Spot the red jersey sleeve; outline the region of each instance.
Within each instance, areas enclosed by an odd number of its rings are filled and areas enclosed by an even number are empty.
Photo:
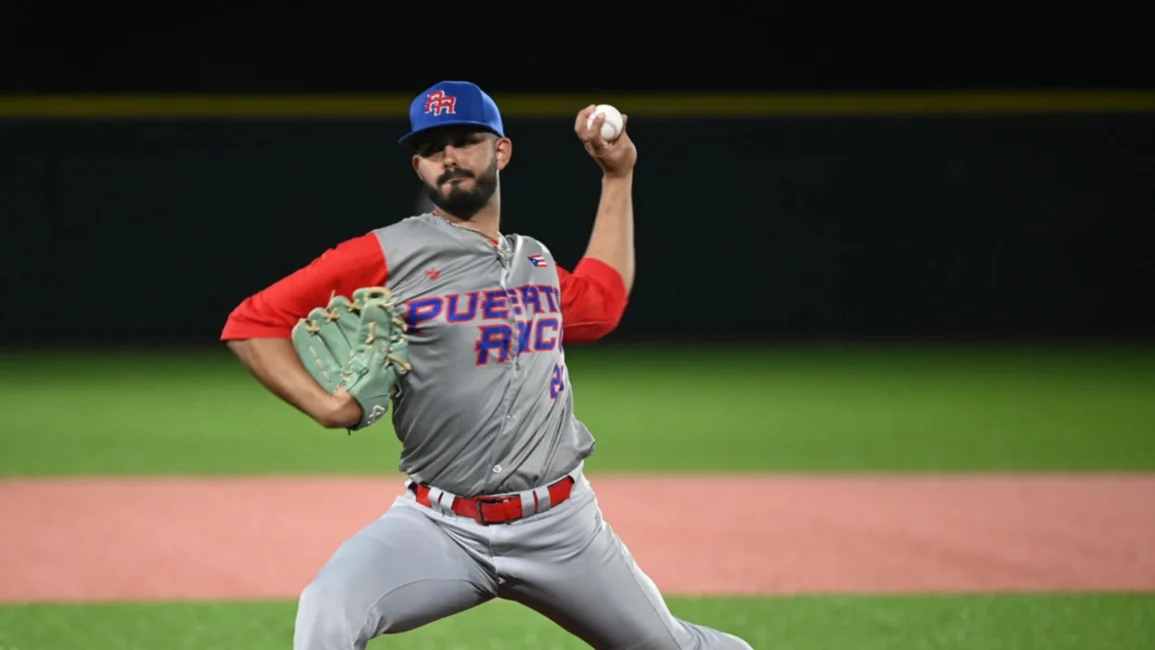
[[[588,257],[581,260],[572,273],[557,266],[560,283],[561,308],[563,321],[563,343],[580,343],[594,341],[607,335],[617,327],[623,315],[628,299],[628,292],[620,273],[611,266],[597,259]]]
[[[230,313],[221,335],[221,341],[254,338],[289,338],[293,326],[313,308],[326,306],[333,294],[349,296],[357,289],[369,286],[384,286],[389,271],[376,233],[370,233],[347,240],[326,251],[307,265],[244,300]]]

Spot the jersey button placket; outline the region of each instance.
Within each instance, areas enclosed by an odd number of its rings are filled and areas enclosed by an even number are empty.
[[[520,367],[520,356],[518,352],[520,348],[520,330],[518,326],[518,313],[522,308],[515,292],[511,290],[511,277],[513,270],[513,264],[510,260],[503,269],[501,285],[506,294],[507,314],[508,323],[511,333],[510,343],[511,363],[509,367],[511,371],[516,374]]]
[[[521,308],[518,300],[510,288],[510,281],[513,270],[513,264],[512,259],[507,257],[504,261],[500,284],[506,296],[505,300],[507,324],[510,329],[510,355],[508,369],[515,376],[519,368],[520,332],[518,326],[518,312]],[[515,378],[511,377],[508,382],[513,383]]]
[[[515,382],[518,362],[517,351],[520,345],[514,304],[510,297],[509,282],[512,271],[512,257],[502,254],[501,259],[502,271],[499,278],[499,285],[506,295],[507,322],[510,328],[509,351],[510,356],[507,360],[506,366],[509,371],[506,375],[506,385],[501,404],[501,409],[505,412],[500,428],[500,438],[504,439],[515,417],[511,411],[512,407],[512,386]],[[503,465],[495,462],[490,469],[495,476],[501,474],[504,470]],[[501,449],[504,445],[495,445],[494,449]]]

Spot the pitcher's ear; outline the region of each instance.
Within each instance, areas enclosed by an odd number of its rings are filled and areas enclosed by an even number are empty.
[[[495,143],[497,163],[500,170],[509,164],[512,154],[512,141],[508,138],[499,138]]]

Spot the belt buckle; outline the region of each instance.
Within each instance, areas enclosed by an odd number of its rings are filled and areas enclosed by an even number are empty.
[[[506,522],[487,521],[483,514],[482,507],[486,504],[495,504],[506,503],[517,497],[513,496],[489,496],[487,497],[477,497],[474,499],[476,506],[476,519],[478,523],[484,526],[493,525]]]

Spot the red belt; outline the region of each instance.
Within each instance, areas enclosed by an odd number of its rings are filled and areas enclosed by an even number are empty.
[[[505,523],[525,517],[522,500],[518,494],[502,496],[454,497],[452,505],[453,512],[460,516],[472,518],[483,525]],[[548,486],[549,504],[551,508],[569,498],[575,481],[568,476]],[[415,483],[410,487],[415,493],[418,503],[427,507],[432,507],[429,497],[431,487]],[[533,494],[535,514],[538,510],[539,506],[536,494]]]

